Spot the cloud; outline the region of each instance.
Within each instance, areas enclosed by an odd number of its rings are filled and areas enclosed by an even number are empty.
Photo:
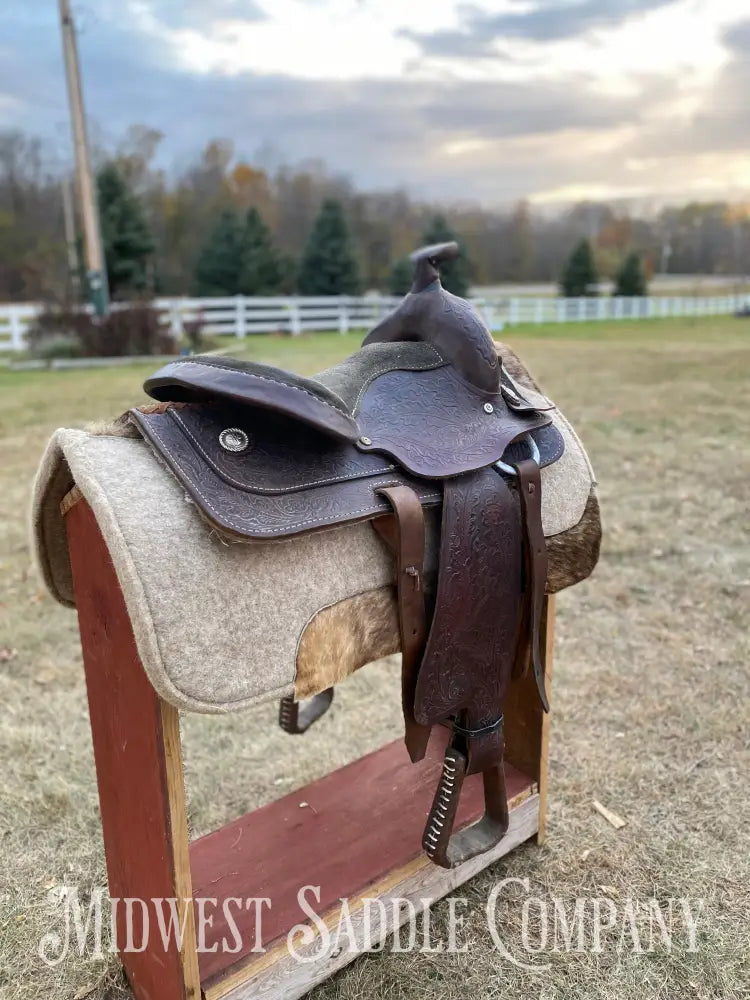
[[[635,15],[650,12],[674,2],[674,0],[538,0],[530,5],[514,0],[516,6],[523,6],[522,10],[494,14],[472,4],[464,4],[459,7],[461,30],[442,29],[432,32],[421,32],[403,29],[399,34],[417,44],[424,56],[457,58],[484,57],[497,54],[493,43],[501,39],[521,39],[539,43],[560,41],[580,36],[593,28],[614,27]]]
[[[209,3],[205,0],[153,0],[149,5],[152,15],[166,26],[172,28],[192,27],[197,28],[204,28],[223,20],[237,20],[245,22],[261,22],[267,20],[268,16],[261,6],[251,0],[213,0]]]
[[[724,44],[729,50],[738,55],[746,55],[750,47],[750,19],[748,19],[731,25],[725,28],[721,36]]]
[[[731,57],[720,70],[713,81],[703,89],[695,107],[687,114],[666,114],[649,123],[634,136],[628,147],[627,155],[657,158],[669,170],[674,160],[695,157],[719,158],[722,154],[736,157],[739,153],[750,157],[750,103],[747,99],[750,89],[750,63],[747,54],[750,44],[750,19],[727,27],[722,33],[722,40]],[[747,183],[750,184],[750,168],[743,166],[747,173]]]
[[[494,44],[494,39],[478,32],[443,29],[430,33],[407,28],[398,30],[398,36],[413,42],[421,50],[422,54],[433,57],[462,58],[496,58],[498,54]]]
[[[693,185],[732,185],[745,169],[750,184],[750,64],[746,58],[750,21],[735,24],[720,35],[727,58],[712,79],[695,87],[683,74],[628,75],[628,90],[605,89],[596,77],[568,69],[511,81],[461,79],[449,72],[436,79],[401,76],[383,79],[302,79],[288,73],[241,73],[231,76],[209,68],[199,74],[170,55],[159,35],[103,14],[85,28],[80,43],[87,107],[93,135],[111,148],[134,122],[158,129],[166,135],[159,154],[166,169],[184,169],[212,137],[231,139],[239,155],[250,157],[265,144],[272,143],[280,161],[291,163],[318,158],[364,187],[404,186],[423,197],[506,203],[523,196],[571,190],[649,190],[678,198]],[[0,127],[15,126],[51,139],[58,161],[72,158],[59,38],[54,20],[45,15],[44,31],[32,16],[5,21],[0,46]],[[177,17],[177,5],[160,0],[150,5],[162,17]],[[189,8],[199,18],[203,9],[197,2]],[[238,5],[223,3],[216,10],[233,10]],[[243,17],[252,8],[242,4]]]

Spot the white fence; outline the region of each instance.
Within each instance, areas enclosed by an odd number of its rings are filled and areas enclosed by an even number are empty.
[[[309,331],[333,330],[341,333],[369,328],[398,304],[399,298],[369,295],[361,297],[250,297],[157,299],[154,304],[177,337],[181,336],[187,324],[199,321],[205,333],[233,335],[239,337],[261,333],[286,332],[294,335]],[[514,297],[492,296],[472,300],[482,313],[490,330],[499,332],[505,325],[662,318],[730,315],[742,309],[750,309],[750,294],[707,297],[670,296],[631,298],[601,296],[594,298]],[[42,307],[36,304],[0,305],[0,351],[23,350],[27,327]]]

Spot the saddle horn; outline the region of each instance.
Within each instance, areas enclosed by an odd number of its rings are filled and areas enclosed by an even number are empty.
[[[500,389],[500,365],[491,335],[478,313],[468,301],[445,290],[440,281],[439,265],[458,256],[459,250],[457,242],[449,242],[420,248],[410,255],[415,267],[414,280],[410,291],[394,311],[370,331],[363,342],[363,346],[375,343],[402,341],[420,341],[432,344],[449,363],[470,383],[486,393],[497,393]]]

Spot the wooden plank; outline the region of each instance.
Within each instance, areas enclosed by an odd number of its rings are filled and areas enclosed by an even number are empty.
[[[541,712],[540,757],[537,779],[540,797],[539,816],[539,827],[536,840],[538,844],[543,843],[546,831],[547,804],[549,773],[549,744],[551,721],[551,713]],[[554,643],[556,606],[554,594],[547,597],[543,623],[544,632],[545,684],[548,702],[552,707],[551,688],[554,667]]]
[[[154,691],[141,665],[125,604],[109,554],[89,505],[81,498],[67,513],[66,522],[82,644],[110,894],[118,899],[134,898],[147,901],[152,934],[149,947],[141,953],[124,947],[120,956],[137,1000],[200,1000],[200,988],[189,902],[182,951],[172,937],[166,949],[154,941],[155,917],[153,898],[191,898],[187,825],[185,821],[178,717],[175,710],[163,704]],[[140,945],[145,921],[140,906],[132,905],[132,944]],[[117,907],[117,930],[120,946],[127,946],[125,905]]]
[[[530,667],[524,677],[512,682],[506,696],[504,705],[506,758],[517,768],[541,784],[542,776],[546,768],[546,759],[543,755],[544,733],[549,721],[542,708],[532,671]],[[542,630],[541,636],[545,658],[545,669],[548,699],[549,699],[552,667],[552,655],[554,640],[554,596],[547,597],[541,626]]]
[[[74,486],[63,498],[60,503],[60,513],[64,518],[74,505],[84,498],[78,486]]]
[[[203,936],[208,949],[217,946],[216,952],[204,951],[198,956],[204,988],[226,973],[230,965],[244,961],[257,940],[265,946],[286,934],[289,928],[307,919],[296,897],[300,888],[311,883],[320,888],[320,898],[315,903],[315,912],[326,913],[343,897],[354,898],[407,864],[423,860],[420,841],[440,772],[448,730],[437,727],[428,757],[418,765],[412,764],[400,739],[271,804],[267,805],[190,845],[195,897],[209,898],[213,923]],[[261,928],[256,927],[256,908],[231,912],[244,947],[234,956],[223,951],[223,941],[234,941],[223,910],[224,899],[269,897],[272,905],[262,911]],[[484,812],[481,775],[475,775],[466,780],[456,828],[470,824]],[[510,796],[519,802],[536,790],[533,781],[509,765],[506,774]]]
[[[304,947],[294,943],[302,962],[292,954],[285,939],[279,942],[265,954],[257,956],[251,964],[216,982],[205,984],[205,1000],[295,1000],[351,962],[360,954],[403,925],[411,917],[411,908],[401,902],[407,899],[417,914],[449,893],[535,834],[539,807],[539,796],[535,793],[516,802],[512,808],[508,834],[495,849],[451,871],[436,867],[423,856],[402,867],[371,886],[366,894],[348,900],[348,912],[351,922],[345,935],[337,938],[337,928],[344,914],[339,905],[328,912],[324,921],[329,937],[324,938],[321,930]],[[384,905],[382,909],[367,901],[377,899]],[[354,933],[347,933],[350,925]]]
[[[193,905],[192,877],[189,850],[189,832],[179,716],[178,710],[159,697],[161,712],[165,777],[169,814],[170,844],[173,857],[173,895],[179,901],[191,901],[185,905],[180,955],[186,987],[186,1000],[199,996],[200,978],[196,944],[195,915]]]

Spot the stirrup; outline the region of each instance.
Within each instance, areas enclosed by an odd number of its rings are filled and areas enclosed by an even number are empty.
[[[492,849],[500,842],[508,830],[509,816],[503,760],[482,771],[484,790],[485,812],[482,818],[469,827],[452,835],[464,779],[467,771],[467,756],[454,746],[449,746],[445,754],[441,778],[438,784],[423,836],[422,846],[429,859],[439,866],[450,869]]]
[[[286,696],[280,699],[279,710],[279,724],[282,730],[293,735],[304,733],[309,727],[327,712],[333,700],[335,688],[331,687],[303,702],[296,701],[293,696]]]

